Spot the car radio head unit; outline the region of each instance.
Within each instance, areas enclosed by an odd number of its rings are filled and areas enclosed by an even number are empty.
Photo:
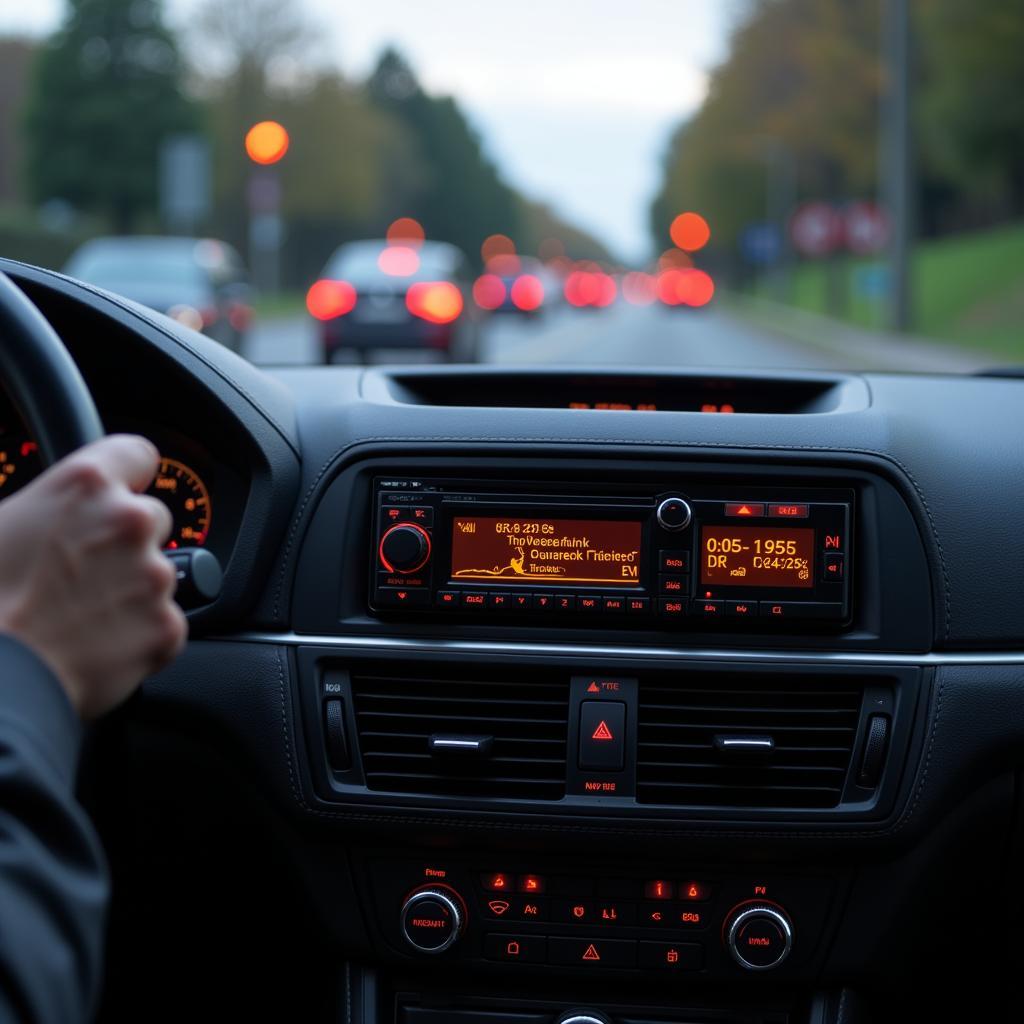
[[[823,501],[804,488],[796,501],[783,487],[769,499],[746,500],[742,490],[722,485],[669,492],[632,490],[605,496],[563,493],[555,483],[524,482],[506,487],[441,479],[400,480],[379,478],[374,483],[373,528],[369,597],[372,609],[384,612],[405,609],[417,613],[508,618],[514,614],[592,624],[650,628],[716,621],[774,626],[780,619],[840,623],[849,619],[852,493],[829,491]]]

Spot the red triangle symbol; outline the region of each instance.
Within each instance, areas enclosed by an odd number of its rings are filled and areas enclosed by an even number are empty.
[[[751,515],[751,509],[745,505],[742,505],[737,512],[738,515]]]
[[[583,955],[581,959],[585,961],[599,961],[601,958],[593,943],[591,943]]]
[[[613,736],[609,728],[604,720],[602,720],[592,736],[592,740],[612,740]]]
[[[587,692],[595,693],[600,692],[600,688],[595,680],[594,682],[591,682],[587,689]]]

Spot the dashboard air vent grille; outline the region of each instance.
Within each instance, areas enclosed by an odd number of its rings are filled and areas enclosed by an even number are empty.
[[[673,681],[641,683],[638,722],[638,802],[682,806],[772,809],[835,807],[841,801],[859,721],[862,687],[856,680],[834,678],[764,678],[752,675],[706,676],[692,675]],[[745,737],[754,749],[743,751]]]
[[[565,794],[569,680],[547,679],[540,673],[525,679],[465,678],[352,674],[352,690],[361,757],[368,789],[393,793],[457,797],[535,800],[559,800]],[[470,737],[480,750],[459,749],[459,737]]]

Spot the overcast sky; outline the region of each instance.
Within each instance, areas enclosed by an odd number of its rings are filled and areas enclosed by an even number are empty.
[[[646,208],[659,180],[659,160],[672,127],[699,104],[706,90],[707,71],[722,56],[733,0],[450,0],[380,0],[356,3],[345,0],[305,0],[305,5],[324,30],[325,46],[350,76],[363,75],[386,44],[394,44],[408,56],[428,90],[456,95],[483,138],[487,149],[511,183],[589,229],[627,258],[639,258],[647,251]],[[0,33],[50,31],[59,23],[64,0],[0,0]],[[170,17],[177,26],[185,23],[198,0],[169,0]]]

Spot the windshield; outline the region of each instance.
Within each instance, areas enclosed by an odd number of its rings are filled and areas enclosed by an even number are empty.
[[[521,1],[501,6],[464,0],[362,5],[316,0],[36,0],[0,3],[0,255],[57,268],[127,293],[139,277],[159,279],[163,308],[194,281],[195,267],[154,251],[81,250],[96,241],[138,236],[212,240],[241,252],[251,284],[236,300],[252,308],[229,345],[257,363],[429,361],[969,372],[1024,364],[1024,5],[1000,0],[739,0]]]

